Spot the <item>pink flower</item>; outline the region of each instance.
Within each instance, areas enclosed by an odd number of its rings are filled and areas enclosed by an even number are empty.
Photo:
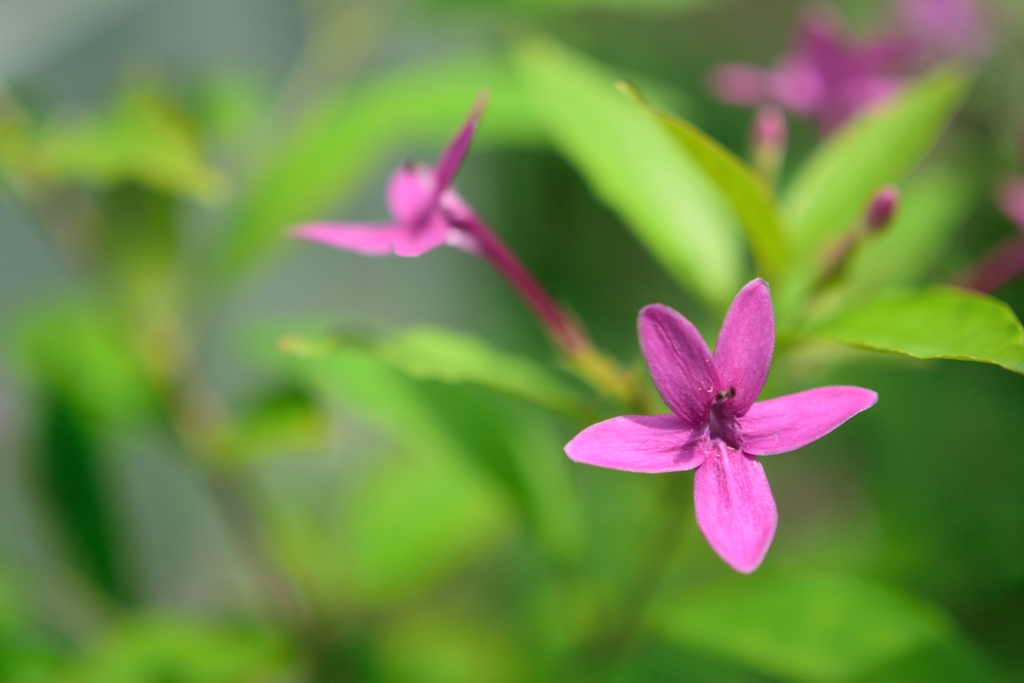
[[[805,15],[799,27],[793,49],[768,70],[741,64],[726,64],[716,67],[711,76],[712,91],[723,102],[744,106],[777,104],[796,114],[816,119],[823,133],[831,132],[859,110],[893,96],[903,85],[905,79],[898,73],[913,57],[916,47],[914,42],[898,36],[880,36],[863,43],[854,42],[844,31],[838,19],[830,12],[815,11]]]
[[[462,127],[441,154],[436,166],[404,165],[393,172],[386,190],[386,199],[393,221],[382,224],[350,223],[314,223],[297,226],[291,233],[295,237],[370,256],[394,255],[410,257],[419,256],[445,244],[477,256],[492,265],[509,283],[533,311],[553,339],[569,358],[579,357],[593,352],[592,344],[585,331],[559,305],[511,250],[452,187],[452,182],[468,151],[485,103],[481,97]]]
[[[573,461],[625,471],[655,473],[695,469],[694,496],[697,523],[713,549],[735,570],[749,574],[760,565],[774,536],[777,520],[775,503],[758,457],[792,451],[824,436],[856,414],[877,403],[877,393],[851,385],[823,387],[755,403],[767,377],[774,348],[774,317],[767,283],[758,278],[743,288],[734,300],[724,320],[713,355],[694,326],[678,312],[661,305],[649,305],[640,312],[638,328],[641,347],[657,390],[672,412],[664,415],[620,416],[588,427],[569,442],[564,450]]]
[[[421,255],[447,243],[463,247],[465,229],[455,225],[454,221],[469,219],[471,212],[468,206],[450,185],[469,149],[482,109],[482,103],[478,103],[469,118],[441,154],[436,166],[409,164],[401,166],[392,173],[386,189],[386,201],[393,221],[381,224],[353,223],[315,223],[300,225],[292,231],[293,236],[366,255],[394,255],[412,257]]]
[[[990,42],[988,30],[977,2],[973,0],[896,0],[896,9],[905,33],[917,42],[922,58],[931,61],[950,57],[972,59],[980,58],[987,52]]]
[[[1004,215],[1012,221],[1021,232],[1006,239],[980,258],[967,272],[956,279],[957,283],[968,288],[987,293],[994,292],[1020,275],[1024,270],[1024,177],[1015,177],[1003,181],[997,189],[996,196],[997,202]]]

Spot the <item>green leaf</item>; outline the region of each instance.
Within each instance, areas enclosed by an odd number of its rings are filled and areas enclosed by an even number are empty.
[[[576,417],[589,413],[586,396],[553,372],[531,359],[502,352],[474,337],[438,328],[426,327],[407,331],[389,338],[375,340],[338,337],[320,339],[295,337],[283,340],[281,348],[301,356],[322,355],[345,349],[360,348],[412,378],[437,381],[452,384],[470,384],[501,392],[540,406]]]
[[[54,181],[98,183],[106,186],[132,181],[160,191],[206,201],[219,199],[226,191],[225,179],[206,163],[194,132],[181,113],[174,109],[156,87],[140,87],[126,92],[110,113],[100,116],[90,115],[70,120],[55,118],[45,123],[37,133],[27,171]]]
[[[659,123],[614,90],[615,79],[583,56],[540,40],[524,44],[516,51],[516,62],[527,94],[557,147],[586,179],[597,196],[607,203],[676,279],[712,305],[725,307],[739,287],[743,269],[738,224],[729,206],[711,180]]]
[[[651,108],[634,87],[620,83],[620,88],[632,96],[661,121],[673,137],[704,170],[734,207],[741,220],[759,272],[770,279],[781,271],[787,257],[773,192],[765,178],[725,147],[686,120]]]
[[[133,597],[124,540],[117,523],[118,509],[116,502],[109,494],[110,483],[98,437],[91,423],[81,410],[58,392],[49,391],[40,408],[39,440],[36,446],[36,464],[40,487],[54,522],[78,571],[90,579],[113,600],[125,604]]]
[[[36,380],[55,389],[77,407],[91,416],[113,421],[128,420],[138,417],[153,405],[153,398],[141,369],[134,361],[134,356],[116,324],[98,308],[81,302],[39,305],[31,314],[14,324],[16,356],[25,370]]]
[[[473,466],[474,457],[448,426],[434,403],[420,385],[397,370],[363,352],[350,350],[295,362],[297,371],[335,400],[354,409],[397,439],[399,449],[366,476],[345,501],[341,527],[337,537],[303,545],[295,533],[278,534],[286,562],[300,575],[311,577],[325,585],[347,587],[350,599],[372,602],[393,600],[421,589],[487,549],[507,530],[512,517],[507,497]],[[342,555],[331,564],[325,555],[323,541]]]
[[[810,323],[807,333],[864,348],[903,354],[922,359],[943,358],[977,361],[995,364],[1019,373],[1024,373],[1024,329],[1011,308],[1003,302],[990,296],[946,286],[934,286],[919,291],[884,294],[868,302],[846,310],[830,320]]]
[[[414,141],[425,140],[439,145],[453,135],[468,115],[476,95],[486,90],[491,97],[476,140],[479,144],[535,142],[540,138],[528,109],[505,64],[493,58],[466,56],[448,61],[415,65],[379,78],[354,92],[340,95],[324,103],[298,124],[293,134],[272,154],[253,184],[246,190],[231,226],[225,256],[227,269],[238,271],[279,241],[288,227],[296,222],[321,218],[324,211],[350,196],[358,181],[376,169],[385,158],[401,152]]]
[[[240,681],[272,680],[282,674],[284,654],[283,643],[265,634],[235,629],[220,628],[186,620],[149,617],[120,623],[90,652],[58,679],[59,683],[139,683],[145,681],[187,681],[191,683],[236,683]]]
[[[433,606],[413,615],[404,615],[395,622],[389,623],[375,640],[372,651],[381,675],[379,680],[433,683],[477,683],[481,681],[504,683],[529,680],[536,677],[527,675],[537,664],[515,646],[520,644],[499,627],[504,624],[492,623],[476,614],[447,613]]]
[[[811,574],[736,578],[699,588],[662,602],[654,615],[654,627],[665,639],[739,661],[768,675],[782,679],[811,683],[827,683],[851,680],[872,669],[907,654],[924,645],[948,639],[951,630],[944,615],[935,608],[889,588],[857,578]]]
[[[248,410],[241,414],[232,432],[226,436],[228,442],[224,444],[224,451],[241,460],[307,452],[320,448],[326,441],[329,427],[326,414],[306,392],[290,387],[283,387],[266,396]]]
[[[965,96],[967,77],[954,68],[940,68],[910,87],[896,99],[861,115],[823,144],[794,179],[785,199],[786,227],[793,245],[800,254],[808,254],[823,242],[842,233],[859,222],[873,194],[884,184],[899,183],[932,147]]]

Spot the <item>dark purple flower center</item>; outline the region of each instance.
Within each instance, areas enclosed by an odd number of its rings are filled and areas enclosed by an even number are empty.
[[[709,428],[711,437],[719,439],[732,448],[738,448],[736,436],[734,412],[730,408],[729,403],[734,397],[736,392],[734,386],[718,392],[713,401],[709,414]]]

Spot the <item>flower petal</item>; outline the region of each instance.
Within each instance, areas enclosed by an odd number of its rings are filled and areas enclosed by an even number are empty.
[[[740,444],[744,452],[754,455],[771,455],[795,450],[824,436],[858,413],[874,405],[877,401],[877,392],[853,386],[825,386],[757,403],[744,416],[738,419]]]
[[[291,231],[292,237],[320,243],[340,249],[373,256],[386,255],[394,253],[393,240],[402,232],[401,228],[384,224],[344,223],[312,223],[298,226]]]
[[[768,456],[795,451],[835,429],[858,413],[867,410],[879,400],[879,394],[859,387],[832,386],[812,389],[755,403],[750,412],[739,419],[739,443],[744,452],[756,456]]]
[[[566,454],[574,461],[597,466],[634,472],[656,473],[694,469],[703,462],[708,443],[703,432],[695,432],[673,414],[648,416],[621,416],[592,425],[578,434],[565,447]]]
[[[695,514],[698,525],[711,546],[727,564],[742,573],[750,573],[760,565],[772,541],[777,523],[777,512],[772,494],[763,468],[756,458],[729,447],[720,441],[713,440],[713,448],[695,474],[694,483]]]
[[[709,409],[715,396],[717,380],[713,358],[704,341],[694,326],[682,315],[670,308],[659,304],[653,304],[641,310],[638,323],[640,345],[656,388],[670,409],[689,426],[696,427],[708,422]]]
[[[469,149],[484,106],[484,101],[478,101],[469,117],[463,126],[442,152],[436,166],[436,182],[437,192],[441,192],[451,184]]]
[[[433,208],[435,201],[435,171],[423,165],[403,165],[396,169],[389,178],[386,190],[386,198],[389,210],[395,221],[401,224],[411,224],[423,219],[424,215]]]
[[[433,212],[425,217],[418,225],[405,227],[393,236],[394,254],[405,257],[416,257],[445,244],[449,228],[448,221],[438,212]]]
[[[742,415],[753,405],[761,391],[767,378],[774,350],[775,330],[771,298],[767,283],[757,278],[745,286],[734,299],[727,313],[718,337],[714,357],[719,379],[719,389],[734,388],[735,395],[721,407],[726,415]]]

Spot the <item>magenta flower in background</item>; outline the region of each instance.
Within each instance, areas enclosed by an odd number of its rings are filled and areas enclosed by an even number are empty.
[[[1024,272],[1024,177],[1014,177],[1002,182],[996,191],[996,200],[1002,212],[1014,223],[1021,233],[1005,240],[979,259],[967,272],[956,280],[959,285],[978,291],[988,293],[993,292],[1017,277]]]
[[[482,109],[483,104],[479,102],[464,125],[441,154],[436,166],[409,164],[401,166],[392,173],[386,189],[386,198],[392,222],[379,224],[355,223],[315,223],[300,225],[292,231],[293,236],[366,255],[392,255],[415,257],[448,243],[461,247],[464,241],[464,230],[452,221],[467,217],[472,212],[451,186],[455,176],[469,149]]]
[[[947,58],[978,59],[987,52],[989,45],[989,35],[978,3],[974,0],[895,0],[895,7],[904,33],[916,43],[920,53],[920,58],[926,62]]]
[[[634,472],[657,473],[695,469],[694,500],[697,523],[713,549],[735,570],[748,574],[760,565],[774,536],[778,512],[759,457],[795,450],[824,436],[856,414],[876,404],[877,393],[851,385],[823,387],[755,403],[766,381],[774,349],[775,333],[771,297],[765,281],[758,279],[743,287],[727,312],[713,355],[695,327],[678,312],[661,305],[649,305],[640,312],[638,327],[640,344],[656,388],[672,412],[668,414],[620,416],[588,427],[569,442],[564,451],[575,462]]]
[[[799,25],[793,49],[779,60],[773,68],[765,69],[743,64],[722,64],[711,73],[711,87],[715,96],[723,102],[742,106],[779,105],[795,114],[816,119],[823,134],[833,131],[855,113],[896,94],[905,82],[902,73],[914,55],[915,43],[900,36],[879,36],[859,44],[846,34],[836,14],[818,9],[805,14]]]

